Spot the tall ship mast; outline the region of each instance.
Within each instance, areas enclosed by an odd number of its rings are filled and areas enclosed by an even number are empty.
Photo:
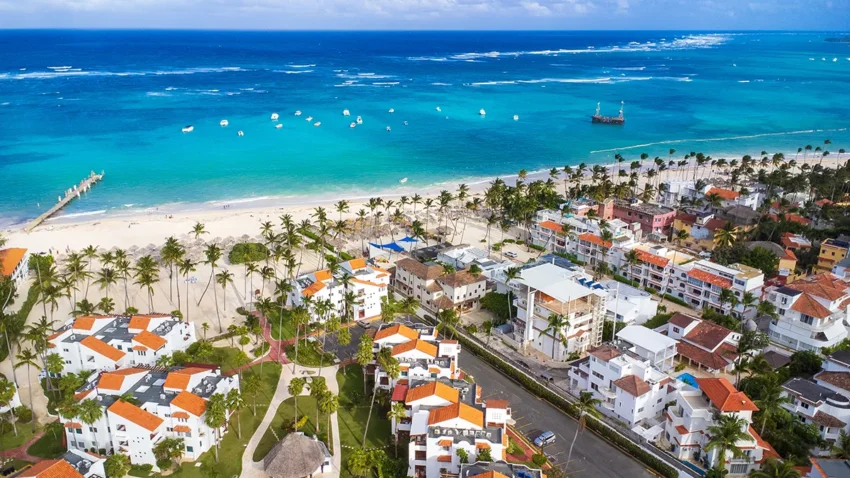
[[[592,117],[592,123],[607,124],[619,125],[623,125],[625,121],[624,116],[623,110],[625,102],[621,101],[621,107],[619,111],[619,115],[615,117],[605,116],[600,115],[600,103],[597,103],[597,107],[595,113]]]

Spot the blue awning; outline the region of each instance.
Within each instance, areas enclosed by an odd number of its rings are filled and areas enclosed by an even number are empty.
[[[395,243],[381,244],[369,243],[369,245],[380,249],[387,249],[396,252],[403,252],[406,250],[403,248]]]
[[[418,240],[410,237],[409,236],[402,239],[400,239],[396,242],[418,242]]]

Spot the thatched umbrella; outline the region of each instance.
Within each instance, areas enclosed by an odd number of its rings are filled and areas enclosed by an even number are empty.
[[[318,442],[304,435],[296,433],[289,433],[286,437],[275,445],[263,460],[265,473],[273,478],[302,478],[312,475],[324,461],[324,454]]]

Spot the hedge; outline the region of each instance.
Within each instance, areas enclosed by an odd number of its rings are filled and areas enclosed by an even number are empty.
[[[664,294],[663,297],[671,302],[687,307],[691,307],[688,303],[681,299],[677,297],[673,296],[669,294]]]
[[[639,288],[640,286],[639,282],[627,279],[627,278],[618,274],[613,274],[613,279],[616,281],[629,285],[633,287]]]
[[[529,246],[530,248],[541,252],[546,251],[546,247],[542,246],[536,244],[530,243]]]
[[[243,243],[238,243],[233,246],[228,256],[229,262],[232,264],[242,264],[246,262],[256,262],[264,260],[270,255],[268,249],[264,244],[253,242],[247,242]]]
[[[578,420],[578,413],[574,406],[565,399],[542,385],[491,353],[485,350],[461,334],[455,334],[465,350],[472,353],[491,365],[502,373],[521,385],[530,392],[547,401],[551,404],[574,418]],[[586,421],[586,426],[607,441],[652,469],[660,475],[667,478],[676,478],[680,475],[677,470],[661,460],[643,450],[639,445],[629,440],[598,421],[592,419]]]
[[[568,253],[564,252],[554,252],[555,255],[563,258],[566,259],[575,264],[581,266],[585,265],[585,262],[584,262],[580,260],[573,254]]]

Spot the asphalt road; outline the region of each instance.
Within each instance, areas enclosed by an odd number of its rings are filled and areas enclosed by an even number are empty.
[[[570,477],[602,477],[651,478],[655,476],[644,467],[588,430],[583,431],[579,436],[573,451],[572,462],[567,466],[569,447],[578,425],[576,421],[549,404],[533,395],[472,354],[462,351],[460,361],[460,368],[473,377],[483,387],[483,398],[505,399],[509,401],[517,428],[531,441],[544,431],[553,431],[557,437],[555,442],[545,448],[545,453],[549,456],[551,461],[567,471]]]

